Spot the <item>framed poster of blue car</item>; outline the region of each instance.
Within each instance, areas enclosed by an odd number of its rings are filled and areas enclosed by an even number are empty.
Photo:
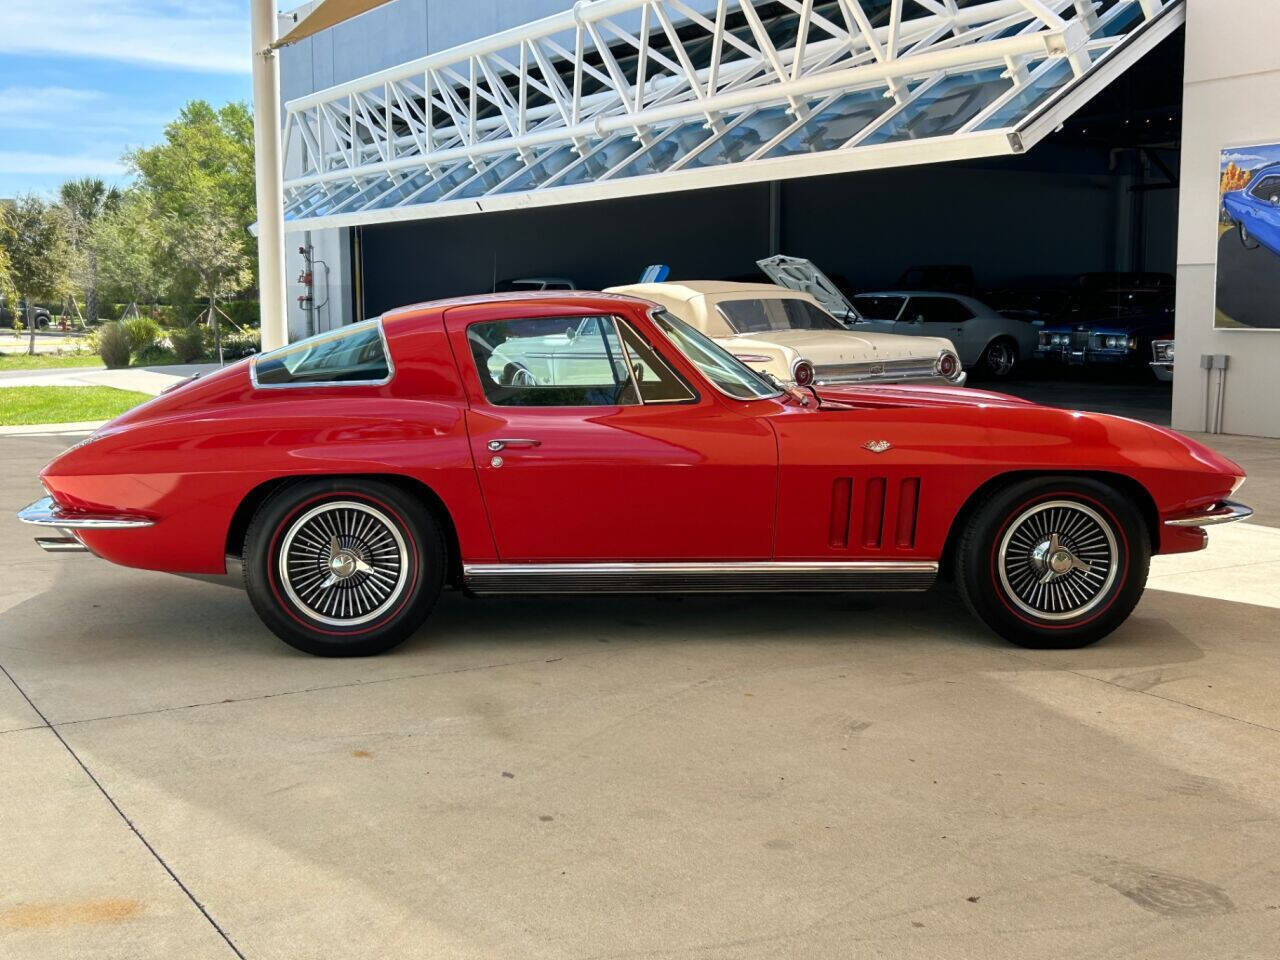
[[[1222,329],[1280,329],[1280,143],[1223,149],[1220,158],[1220,203],[1218,231],[1215,327]]]

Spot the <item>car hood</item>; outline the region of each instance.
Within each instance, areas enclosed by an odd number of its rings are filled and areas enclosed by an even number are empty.
[[[776,330],[763,334],[725,338],[719,341],[732,352],[739,353],[774,346],[786,347],[818,366],[846,363],[934,358],[943,350],[955,350],[949,339],[933,337],[914,337],[861,331],[815,330]]]

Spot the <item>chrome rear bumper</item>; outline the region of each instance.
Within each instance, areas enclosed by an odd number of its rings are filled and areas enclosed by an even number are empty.
[[[42,527],[59,535],[35,537],[35,543],[45,551],[53,553],[76,552],[88,552],[88,548],[80,541],[73,531],[80,529],[124,529],[149,527],[155,524],[152,519],[136,515],[124,514],[100,514],[65,510],[50,497],[44,497],[19,511],[17,517],[20,521]]]
[[[95,513],[67,510],[61,507],[50,497],[44,497],[19,511],[17,516],[20,521],[36,525],[64,529],[117,529],[151,527],[155,520],[134,514],[114,513]]]
[[[1164,525],[1176,527],[1200,527],[1228,523],[1243,520],[1253,515],[1253,511],[1250,507],[1237,502],[1224,500],[1204,507],[1187,516],[1166,520]]]

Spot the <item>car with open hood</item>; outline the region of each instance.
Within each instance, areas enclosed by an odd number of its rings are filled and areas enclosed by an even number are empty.
[[[48,495],[19,512],[47,551],[86,551],[123,566],[203,577],[238,574],[264,624],[298,649],[329,656],[373,654],[388,649],[417,631],[446,587],[474,594],[526,594],[922,591],[949,578],[981,622],[1018,644],[1066,648],[1096,641],[1123,624],[1144,591],[1151,554],[1200,550],[1209,525],[1249,516],[1232,498],[1245,477],[1239,465],[1170,430],[1111,416],[1050,408],[995,393],[919,385],[780,388],[674,314],[646,300],[594,292],[475,296],[407,307],[265,353],[179,386],[115,419],[55,458],[39,475]],[[494,376],[494,353],[528,354],[516,341],[545,339],[548,330],[574,329],[572,368],[552,363],[537,375],[509,383]]]
[[[670,281],[658,283],[642,283],[608,288],[608,292],[638,297],[657,303],[714,340],[754,370],[770,375],[783,384],[822,385],[918,382],[962,386],[967,377],[951,343],[943,337],[923,340],[852,330],[838,319],[810,292],[773,284],[724,281]]]

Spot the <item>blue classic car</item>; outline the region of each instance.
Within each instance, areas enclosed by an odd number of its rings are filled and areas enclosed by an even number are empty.
[[[1263,246],[1280,257],[1280,163],[1259,169],[1244,189],[1225,194],[1222,201],[1224,210],[1236,227],[1242,244],[1249,250]]]
[[[1167,274],[1087,274],[1078,279],[1065,311],[1041,329],[1035,355],[1040,360],[1093,367],[1142,367],[1148,365],[1155,340],[1172,340],[1174,324],[1174,280]]]

